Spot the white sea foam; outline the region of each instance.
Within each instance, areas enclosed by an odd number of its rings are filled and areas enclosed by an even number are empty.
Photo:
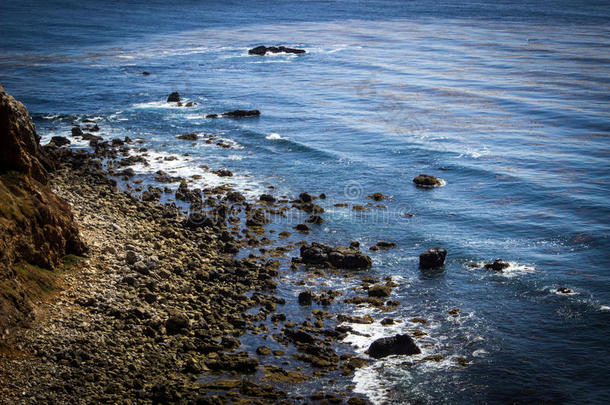
[[[579,295],[579,292],[570,289],[569,288],[570,292],[562,292],[558,291],[558,289],[554,287],[548,287],[547,289],[552,293],[557,295],[564,296],[570,296]]]
[[[529,274],[537,271],[536,267],[527,264],[523,264],[516,262],[512,261],[508,261],[509,267],[504,269],[501,271],[496,271],[489,269],[483,268],[486,262],[482,262],[474,263],[478,266],[472,270],[479,272],[488,272],[485,274],[491,274],[497,276],[501,276],[509,278],[515,277],[520,275]]]
[[[276,133],[272,133],[267,136],[266,135],[266,139],[271,140],[283,140],[290,139],[287,137],[282,137],[280,134]]]
[[[485,357],[490,353],[484,349],[479,349],[477,350],[476,350],[472,353],[473,357]]]
[[[136,103],[132,105],[132,108],[137,109],[175,109],[184,108],[178,106],[177,103],[169,103],[165,101],[149,101],[151,102]]]
[[[500,273],[497,274],[510,278],[521,275],[526,274],[534,273],[537,269],[533,266],[525,264],[521,264],[516,262],[509,262],[509,267],[505,269]]]
[[[235,174],[231,177],[225,177],[219,176],[203,168],[199,167],[199,164],[190,157],[181,156],[160,151],[149,151],[143,156],[147,159],[149,166],[139,163],[131,166],[137,174],[152,174],[160,170],[166,172],[170,175],[176,177],[182,177],[189,180],[189,187],[194,188],[207,188],[225,185],[230,185],[237,190],[249,197],[254,197],[263,193],[265,189],[263,185],[253,179],[246,173]],[[201,177],[197,179],[192,179],[193,174]]]
[[[378,371],[372,366],[357,369],[355,372],[352,380],[355,385],[354,392],[365,395],[373,404],[382,404],[386,399],[384,382],[381,379]]]

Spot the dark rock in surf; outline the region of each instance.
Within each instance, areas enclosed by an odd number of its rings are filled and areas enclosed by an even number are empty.
[[[50,143],[52,143],[58,147],[59,147],[70,144],[72,142],[66,138],[62,136],[53,136],[51,139]]]
[[[168,96],[167,101],[168,102],[180,102],[180,96],[178,92],[173,92]]]
[[[441,248],[437,248],[433,249],[430,249],[424,253],[420,254],[419,269],[428,269],[441,267],[444,263],[446,255],[446,250]]]
[[[82,137],[83,136],[83,132],[81,128],[78,126],[74,126],[71,131],[71,135],[74,136],[78,136]]]
[[[299,195],[299,201],[306,203],[308,203],[312,202],[313,198],[311,195],[305,192]]]
[[[261,196],[260,194],[259,200],[265,202],[270,203],[274,203],[276,200],[276,198],[269,194],[262,194]]]
[[[509,263],[506,262],[501,259],[497,259],[492,263],[487,263],[483,266],[487,269],[488,269],[501,272],[502,271],[510,266]]]
[[[394,336],[382,338],[376,340],[372,343],[367,351],[368,355],[374,358],[381,358],[393,355],[412,355],[421,353],[421,351],[410,336],[406,334],[398,334]]]
[[[219,169],[219,170],[211,171],[218,176],[223,177],[232,177],[233,175],[234,174],[230,171],[226,169]]]

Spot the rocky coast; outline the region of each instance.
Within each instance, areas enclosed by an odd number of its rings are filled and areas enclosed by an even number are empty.
[[[61,230],[53,234],[49,225],[29,223],[31,230],[42,225],[44,235],[65,235],[52,243],[30,242],[32,246],[54,246],[44,257],[53,257],[53,262],[36,261],[15,254],[9,262],[10,241],[4,244],[5,268],[19,272],[12,284],[27,287],[24,278],[40,287],[33,292],[25,287],[21,295],[28,306],[20,309],[22,317],[4,325],[0,361],[0,395],[8,403],[345,403],[354,404],[367,403],[365,398],[353,393],[349,375],[384,355],[421,353],[413,338],[405,334],[378,341],[369,356],[358,355],[341,341],[350,334],[360,334],[348,325],[378,323],[371,315],[357,316],[344,308],[372,307],[385,312],[401,304],[391,296],[394,284],[390,277],[381,281],[359,272],[371,268],[372,262],[355,241],[345,246],[329,246],[315,242],[287,242],[292,226],[280,232],[266,228],[272,220],[294,209],[308,218],[294,228],[301,233],[324,222],[324,210],[317,202],[327,197],[302,193],[296,198],[264,194],[253,201],[227,186],[203,190],[191,188],[187,179],[157,173],[154,179],[168,185],[163,189],[134,180],[133,164],[147,164],[146,151],[129,138],[106,140],[90,133],[99,130],[98,124],[84,120],[73,127],[71,136],[89,141],[89,149],[70,149],[70,140],[59,136],[41,148],[28,112],[20,107],[20,116],[28,129],[8,116],[4,136],[18,143],[28,134],[33,150],[20,152],[23,161],[35,156],[49,165],[44,178],[48,198],[62,208],[47,221]],[[349,297],[314,280],[335,276],[361,280]],[[381,241],[370,250],[388,249],[396,244]],[[287,285],[292,278],[282,275],[303,273],[300,281]],[[403,321],[385,317],[380,325],[389,325]],[[427,335],[416,328],[410,334],[417,339]],[[278,289],[294,291],[294,295],[277,294]],[[431,356],[417,361],[439,361]],[[16,308],[8,303],[2,312]],[[22,186],[21,193],[33,192]],[[36,274],[39,279],[22,276]]]

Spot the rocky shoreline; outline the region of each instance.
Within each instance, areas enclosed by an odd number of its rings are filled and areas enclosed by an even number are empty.
[[[263,402],[299,400],[270,385],[230,379],[207,386],[195,384],[203,371],[231,372],[238,376],[253,374],[259,367],[259,355],[239,350],[239,337],[257,321],[268,317],[282,302],[274,297],[276,264],[260,258],[235,259],[227,250],[222,234],[213,228],[184,226],[187,220],[178,209],[139,200],[119,190],[103,174],[91,157],[65,149],[54,157],[62,159],[61,168],[55,172],[51,185],[56,193],[71,203],[84,240],[91,252],[76,265],[80,270],[71,270],[62,275],[62,282],[67,288],[44,305],[45,317],[32,328],[22,330],[12,339],[15,343],[13,356],[3,356],[1,396],[8,402],[177,402],[222,403],[237,396],[247,402],[260,398]],[[280,368],[266,367],[266,373],[280,373],[287,378],[306,379],[299,373],[295,376]],[[287,334],[287,338],[299,343],[304,336]],[[246,309],[261,308],[256,314],[247,314]],[[227,392],[219,396],[206,394]],[[249,297],[247,292],[257,291]]]
[[[393,279],[378,280],[358,272],[372,267],[371,258],[361,251],[357,241],[341,247],[295,240],[288,229],[304,234],[323,223],[324,208],[316,203],[327,197],[302,193],[296,198],[263,194],[253,201],[227,186],[201,190],[189,188],[189,180],[158,172],[153,178],[166,185],[163,189],[149,184],[145,189],[130,166],[147,163],[147,151],[129,138],[106,140],[90,133],[100,131],[98,124],[86,119],[72,129],[72,136],[89,141],[90,151],[69,148],[68,138],[55,137],[41,151],[54,165],[49,184],[56,194],[71,205],[87,253],[73,257],[54,273],[58,279],[51,291],[35,303],[38,319],[31,327],[12,330],[0,347],[0,395],[9,403],[190,403],[213,404],[236,403],[368,403],[364,397],[353,393],[350,377],[358,368],[367,366],[377,358],[393,354],[411,355],[422,352],[414,341],[427,335],[420,330],[381,339],[372,345],[368,356],[358,356],[343,340],[350,334],[359,335],[349,324],[398,324],[404,321],[387,317],[381,320],[353,314],[345,306],[374,308],[378,311],[391,311],[402,304],[392,297]],[[281,231],[267,229],[273,218],[282,218],[291,210],[305,214],[305,222]],[[347,295],[324,286],[332,275],[354,280],[352,291]],[[396,243],[381,241],[369,249],[374,251],[392,248]],[[377,192],[367,197],[376,202],[387,198]],[[414,361],[439,361],[439,355],[426,357]],[[294,296],[277,294],[278,289],[294,291]],[[227,169],[219,169],[217,176],[233,175]],[[173,203],[162,202],[164,196],[173,194]],[[339,299],[345,313],[336,312]],[[299,281],[285,275],[299,274]],[[188,141],[199,139],[189,134]]]

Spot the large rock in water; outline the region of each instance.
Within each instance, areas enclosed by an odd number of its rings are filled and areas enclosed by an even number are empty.
[[[425,188],[428,187],[435,187],[442,186],[442,182],[441,179],[437,178],[436,177],[424,174],[421,174],[416,177],[413,180],[416,186]]]
[[[337,246],[333,247],[319,243],[314,242],[310,245],[305,245],[301,246],[300,251],[301,257],[297,260],[304,264],[317,265],[328,267],[351,269],[355,269],[368,268],[372,266],[372,262],[371,258],[363,253],[358,249],[354,247],[349,247]]]
[[[444,263],[446,255],[446,250],[441,248],[436,248],[434,249],[430,249],[420,255],[419,260],[420,258],[419,265],[420,269],[428,269],[441,267]]]
[[[33,301],[43,294],[42,284],[46,289],[51,288],[55,275],[50,270],[58,268],[67,253],[81,254],[86,249],[82,243],[68,203],[54,194],[48,186],[48,171],[55,168],[39,144],[40,139],[27,109],[0,87],[0,163],[0,331],[29,319],[34,307]]]
[[[382,338],[375,340],[370,346],[367,352],[372,358],[381,358],[392,355],[410,355],[419,354],[422,352],[410,336],[406,334],[398,334],[394,336]]]
[[[260,46],[250,49],[248,53],[252,55],[258,55],[263,56],[267,53],[283,53],[302,54],[307,52],[303,49],[289,48],[283,46],[275,47],[271,47]]]
[[[173,92],[168,96],[167,101],[168,102],[180,102],[180,96],[178,92]]]

